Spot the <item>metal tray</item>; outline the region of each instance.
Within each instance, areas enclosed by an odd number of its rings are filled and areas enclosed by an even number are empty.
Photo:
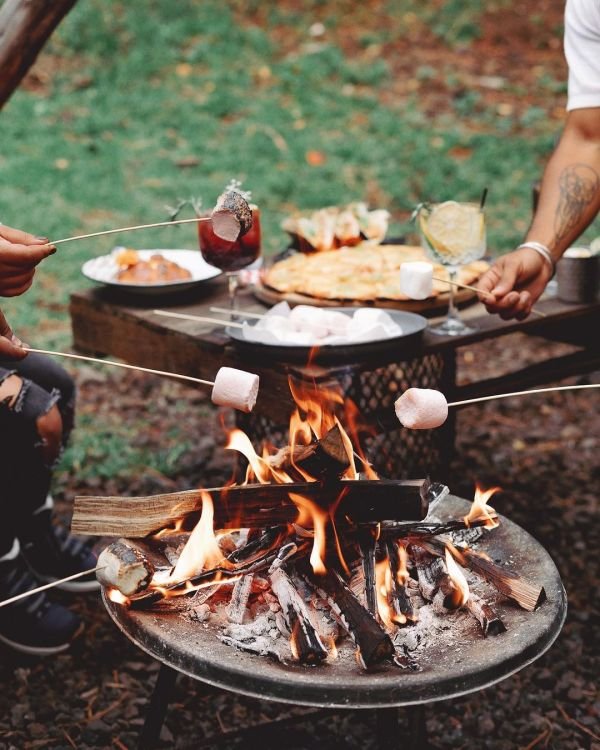
[[[353,344],[327,345],[320,346],[274,345],[246,340],[240,328],[227,327],[226,331],[236,347],[247,354],[283,361],[322,362],[345,361],[370,357],[393,349],[395,353],[401,356],[411,352],[420,341],[428,324],[426,318],[418,314],[380,307],[403,329],[403,335]],[[333,307],[327,309],[350,314],[361,307]]]

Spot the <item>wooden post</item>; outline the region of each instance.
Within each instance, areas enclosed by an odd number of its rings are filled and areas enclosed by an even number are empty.
[[[0,7],[0,72],[0,109],[4,105],[34,62],[38,54],[58,24],[78,0],[5,0]]]

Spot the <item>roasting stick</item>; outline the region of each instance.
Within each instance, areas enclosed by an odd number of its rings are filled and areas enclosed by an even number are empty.
[[[494,295],[479,289],[473,286],[458,282],[433,276],[432,279],[439,282],[465,289],[470,290],[479,294],[483,294],[491,298],[496,299]],[[548,315],[535,308],[530,309],[530,314],[545,318]]]
[[[600,388],[600,384],[589,384],[562,386],[558,386],[545,388],[526,390],[502,394],[498,394],[448,403],[447,406],[452,407],[466,405],[491,400],[531,394],[570,390],[574,390],[596,388]]]
[[[42,354],[59,356],[78,360],[87,361],[119,367],[174,378],[180,379],[207,385],[214,386],[214,382],[191,376],[165,371],[153,369],[135,365],[82,355],[64,352],[34,348],[28,348],[27,351]]]
[[[232,321],[190,314],[172,312],[163,310],[155,309],[153,313],[160,316],[193,321],[219,324],[223,326],[231,327],[244,328],[245,326],[240,323]]]
[[[17,601],[55,587],[59,585],[90,574],[105,568],[107,566],[99,566],[70,575],[67,577],[45,584],[14,596],[6,600],[0,601],[0,608],[7,606]]]
[[[47,244],[56,245],[68,242],[106,235],[143,229],[182,224],[211,221],[211,217],[196,217],[194,218],[160,222],[112,229],[81,235],[51,241]]]

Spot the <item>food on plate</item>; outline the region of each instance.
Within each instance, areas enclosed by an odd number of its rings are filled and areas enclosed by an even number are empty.
[[[212,393],[212,401],[217,405],[229,407],[248,413],[254,408],[257,398],[259,387],[259,376],[255,374],[229,367],[221,367],[218,371],[214,383]]]
[[[363,343],[402,336],[402,329],[384,309],[361,308],[350,314],[307,305],[299,305],[291,309],[286,301],[276,305],[255,324],[244,324],[243,335],[246,340],[265,344],[295,346],[315,346]]]
[[[306,252],[320,252],[347,246],[354,246],[366,239],[376,243],[382,242],[387,232],[390,213],[382,209],[370,211],[365,203],[357,202],[341,207],[327,207],[308,214],[286,218],[281,227],[291,235],[299,249]]]
[[[433,290],[433,264],[420,261],[404,262],[400,267],[400,288],[401,292],[411,299],[422,300],[432,296]]]
[[[402,425],[411,429],[432,429],[440,426],[446,421],[448,414],[448,404],[446,398],[440,391],[432,389],[409,388],[395,401],[395,412]]]
[[[234,242],[248,232],[252,225],[252,211],[248,203],[240,192],[236,190],[227,190],[219,196],[211,215],[211,221],[214,234],[218,237],[229,242]]]
[[[137,251],[129,248],[123,248],[114,254],[115,261],[119,268],[116,275],[116,280],[122,283],[145,285],[192,279],[192,273],[187,269],[174,262],[169,260],[159,253],[152,254],[147,260],[143,259]]]
[[[411,298],[401,289],[400,270],[404,263],[428,261],[424,249],[418,246],[390,245],[374,245],[366,242],[358,246],[311,254],[297,253],[273,264],[264,274],[263,284],[281,294],[297,293],[318,299],[363,302],[381,300],[407,301]],[[463,284],[473,284],[489,266],[485,261],[476,261],[458,269],[456,281]],[[433,274],[438,280],[433,280],[430,298],[434,298],[441,294],[447,294],[449,285],[442,280],[449,279],[447,270],[444,266],[436,264],[432,268]]]

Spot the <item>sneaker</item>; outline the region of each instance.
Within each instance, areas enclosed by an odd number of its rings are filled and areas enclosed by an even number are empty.
[[[49,600],[43,591],[0,608],[0,641],[12,649],[27,654],[41,656],[59,653],[68,649],[71,643],[82,631],[84,626],[79,617],[64,607]],[[15,544],[9,554],[0,559],[0,589],[2,600],[8,599],[37,587],[38,583],[31,573],[19,549],[19,544],[15,539]]]
[[[42,582],[52,582],[96,567],[97,557],[92,550],[91,540],[72,536],[65,528],[52,523],[50,508],[44,507],[32,515],[27,527],[19,536],[22,547],[22,553],[34,576]],[[95,573],[91,572],[80,578],[59,584],[56,588],[75,593],[82,593],[99,590],[100,585],[96,579]]]

